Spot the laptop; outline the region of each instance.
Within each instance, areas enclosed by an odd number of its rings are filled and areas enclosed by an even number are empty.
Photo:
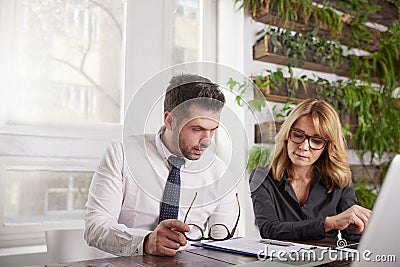
[[[400,240],[400,154],[395,156],[389,168],[375,204],[371,218],[357,248],[360,254],[360,260],[356,259],[351,266],[353,267],[370,266],[400,266],[400,248],[399,244]]]
[[[385,179],[373,209],[373,212],[367,227],[357,247],[357,250],[350,250],[346,249],[345,251],[351,251],[351,267],[374,266],[382,266],[387,267],[400,266],[400,173],[400,154],[394,157],[386,175]],[[277,266],[316,266],[320,265],[335,266],[341,266],[340,261],[336,261],[334,257],[329,258],[327,253],[323,253],[323,259],[314,262],[300,261],[288,261],[284,262],[271,259],[264,261],[257,261],[240,265],[244,267]],[[345,265],[349,265],[350,260],[341,260]]]

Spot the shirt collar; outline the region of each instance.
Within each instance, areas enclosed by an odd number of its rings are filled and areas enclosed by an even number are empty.
[[[321,182],[324,186],[325,184],[322,178],[322,174],[318,171],[315,169],[314,168],[314,173],[313,178],[311,183],[314,184]],[[288,181],[287,173],[285,173],[282,179],[279,181],[278,185],[281,186],[283,182],[284,183],[286,184]],[[272,176],[272,171],[271,174]]]

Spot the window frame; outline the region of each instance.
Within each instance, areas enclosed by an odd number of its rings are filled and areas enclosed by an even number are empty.
[[[58,223],[54,222],[37,225],[28,225],[6,226],[4,224],[5,220],[6,170],[38,170],[61,171],[89,171],[93,172],[98,164],[100,158],[111,140],[120,138],[122,130],[122,125],[92,125],[79,127],[58,126],[21,125],[10,123],[0,127],[0,146],[2,149],[0,155],[0,248],[19,246],[40,245],[45,244],[45,230],[65,228],[84,228],[83,219],[81,222],[71,221]],[[72,149],[66,152],[61,152],[57,149],[52,149],[57,144],[66,150],[69,147],[75,147],[78,149]],[[46,142],[47,146],[43,146],[43,142]]]
[[[62,157],[57,158],[53,157],[20,157],[16,158],[11,156],[0,156],[0,175],[3,179],[0,179],[0,203],[3,203],[0,207],[0,219],[2,223],[0,226],[0,248],[29,245],[37,245],[45,243],[44,234],[45,230],[61,228],[83,228],[83,221],[72,221],[54,222],[38,224],[5,225],[5,206],[6,184],[5,178],[7,170],[23,170],[32,171],[36,170],[55,171],[67,171],[75,172],[77,171],[92,172],[95,167],[98,163],[96,159],[75,159],[69,158],[66,165],[66,159]]]

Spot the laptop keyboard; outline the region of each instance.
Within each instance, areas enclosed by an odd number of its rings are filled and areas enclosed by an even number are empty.
[[[352,260],[340,260],[342,261],[337,260],[339,261],[335,261],[320,265],[316,265],[319,266],[350,266],[352,262]]]

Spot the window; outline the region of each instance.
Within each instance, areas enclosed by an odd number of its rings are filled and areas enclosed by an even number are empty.
[[[175,0],[174,21],[173,36],[174,34],[173,43],[173,47],[171,55],[172,63],[175,64],[185,62],[196,61],[200,61],[200,37],[201,37],[199,33],[201,29],[200,20],[201,11],[200,4],[200,0]]]
[[[42,123],[79,122],[120,123],[121,119],[122,81],[124,51],[123,50],[125,5],[124,1],[112,1],[108,0],[96,1],[76,1],[72,0],[64,1],[46,1],[22,0],[17,2],[16,8],[20,11],[15,21],[15,35],[16,44],[14,52],[15,67],[13,83],[14,93],[13,98],[15,102],[11,105],[9,121],[29,124]]]
[[[174,65],[187,62],[200,61],[215,61],[215,37],[216,31],[215,27],[216,23],[216,2],[213,0],[170,0],[174,3],[170,6],[167,5],[166,9],[172,9],[172,17],[167,16],[165,28],[171,27],[171,29],[165,31],[167,35],[166,40],[170,39],[171,46],[171,51],[168,56],[167,64]]]
[[[213,51],[214,38],[204,39],[215,31],[205,31],[203,20],[208,11],[214,10],[215,1],[191,0],[169,0],[156,7],[146,1],[108,0],[69,0],[61,1],[39,0],[0,1],[0,57],[5,60],[0,62],[1,81],[0,98],[0,248],[25,245],[44,244],[44,230],[56,228],[81,227],[88,190],[93,172],[110,141],[121,137],[124,111],[132,85],[148,74],[146,68],[131,66],[135,59],[129,58],[130,47],[126,42],[128,34],[132,43],[145,29],[145,24],[128,33],[128,25],[129,7],[139,8],[143,5],[150,5],[171,19],[174,23],[165,23],[163,16],[151,18],[142,11],[135,10],[135,14],[150,19],[162,21],[154,23],[167,38],[168,45],[161,45],[165,57],[145,58],[150,62],[154,60],[163,61],[158,70],[181,62],[213,59],[208,51]],[[143,46],[140,55],[147,57],[153,55],[154,46]]]
[[[44,240],[44,230],[51,228],[83,226],[83,217],[88,190],[94,170],[109,141],[119,137],[122,127],[124,74],[125,70],[125,42],[126,0],[68,0],[64,1],[32,0],[0,1],[0,16],[6,23],[0,23],[0,34],[1,42],[6,44],[0,52],[9,64],[1,63],[2,71],[7,74],[0,91],[1,106],[5,107],[5,116],[0,119],[0,187],[2,197],[0,201],[0,247],[30,244],[42,244]]]
[[[6,177],[6,200],[4,225],[9,226],[23,224],[35,224],[47,222],[82,220],[87,196],[87,190],[90,183],[93,172],[28,170],[7,170]]]

